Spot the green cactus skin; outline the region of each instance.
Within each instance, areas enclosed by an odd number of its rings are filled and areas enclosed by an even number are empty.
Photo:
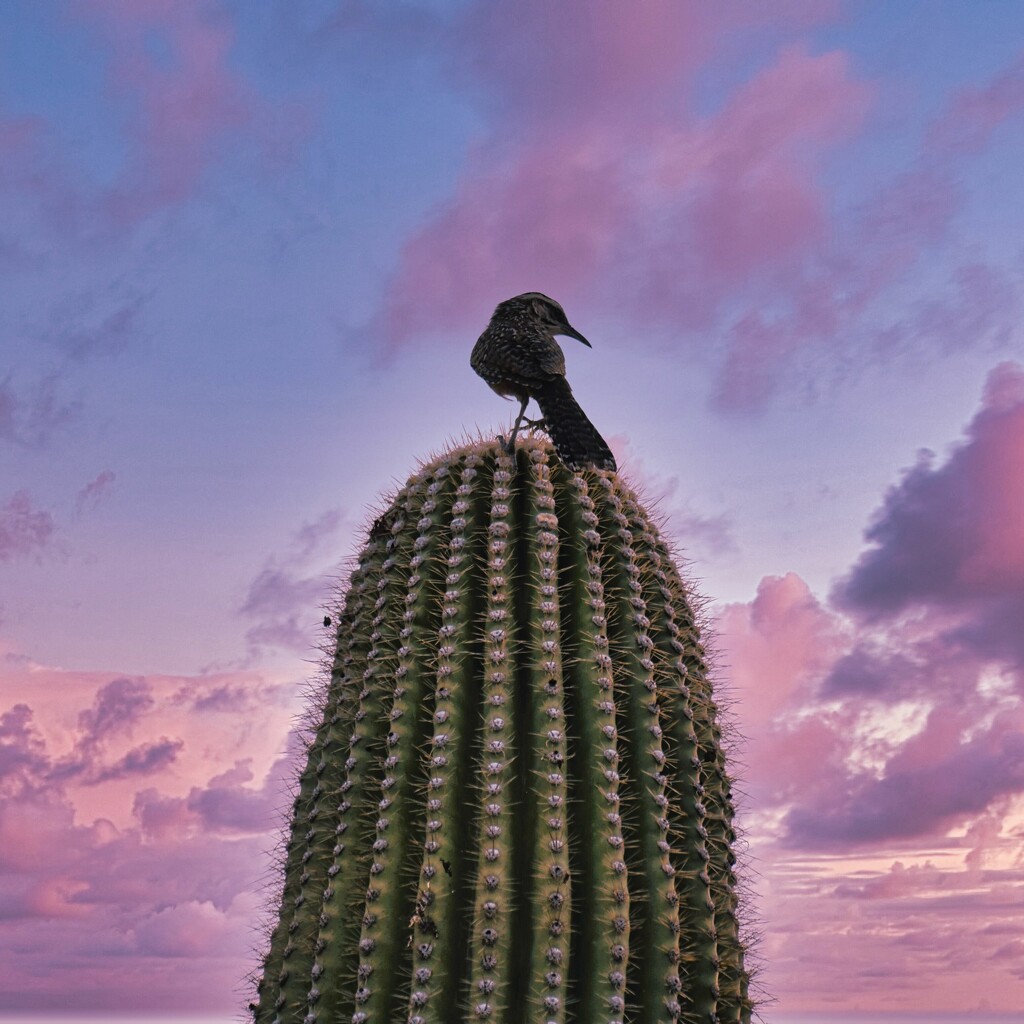
[[[265,955],[254,1014],[259,1024],[749,1024],[752,1009],[737,910],[732,796],[705,657],[685,588],[664,542],[633,492],[614,473],[565,470],[545,441],[529,437],[510,455],[493,442],[474,442],[449,451],[414,474],[375,523],[347,587],[320,724],[310,742],[286,844],[280,912]]]

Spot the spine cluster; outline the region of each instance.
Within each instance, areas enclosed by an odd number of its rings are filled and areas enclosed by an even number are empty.
[[[254,1012],[256,1024],[704,1024],[749,1022],[752,1008],[737,912],[732,799],[715,706],[691,606],[665,543],[633,493],[611,472],[570,472],[538,441],[510,455],[491,442],[453,449],[412,477],[374,524],[345,594],[321,724],[310,742],[287,839],[279,918],[265,955]]]

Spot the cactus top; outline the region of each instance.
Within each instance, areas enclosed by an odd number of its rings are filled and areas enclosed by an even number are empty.
[[[664,1024],[750,1021],[751,1003],[737,914],[732,797],[704,655],[688,594],[663,540],[633,492],[614,473],[565,469],[545,442],[528,437],[511,456],[493,441],[463,445],[421,466],[373,523],[337,615],[335,650],[319,726],[311,738],[287,837],[280,908],[253,1006],[257,1024],[461,1024],[478,1021],[499,1024]]]

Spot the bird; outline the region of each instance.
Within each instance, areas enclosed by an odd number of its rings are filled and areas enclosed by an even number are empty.
[[[511,455],[530,398],[538,403],[543,418],[540,422],[525,420],[528,426],[542,426],[549,435],[560,460],[572,470],[593,469],[616,471],[616,462],[608,445],[577,403],[567,379],[564,353],[554,337],[560,335],[574,338],[590,348],[590,342],[570,324],[561,305],[542,292],[526,292],[499,303],[488,325],[475,344],[470,359],[471,368],[500,396],[519,399],[521,406],[508,441],[499,438]]]

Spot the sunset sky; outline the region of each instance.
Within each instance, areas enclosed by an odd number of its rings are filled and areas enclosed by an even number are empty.
[[[989,0],[694,2],[683,0],[6,0],[0,17],[0,1009],[236,1012],[249,999],[244,980],[266,916],[270,853],[287,800],[298,713],[328,637],[320,625],[379,498],[449,440],[506,429],[515,411],[471,373],[468,353],[498,300],[529,289],[554,295],[594,349],[564,340],[574,392],[617,453],[622,470],[659,510],[715,625],[717,676],[729,708],[749,852],[744,859],[769,1024],[793,1014],[1001,1013],[1024,1008],[1024,3]]]

